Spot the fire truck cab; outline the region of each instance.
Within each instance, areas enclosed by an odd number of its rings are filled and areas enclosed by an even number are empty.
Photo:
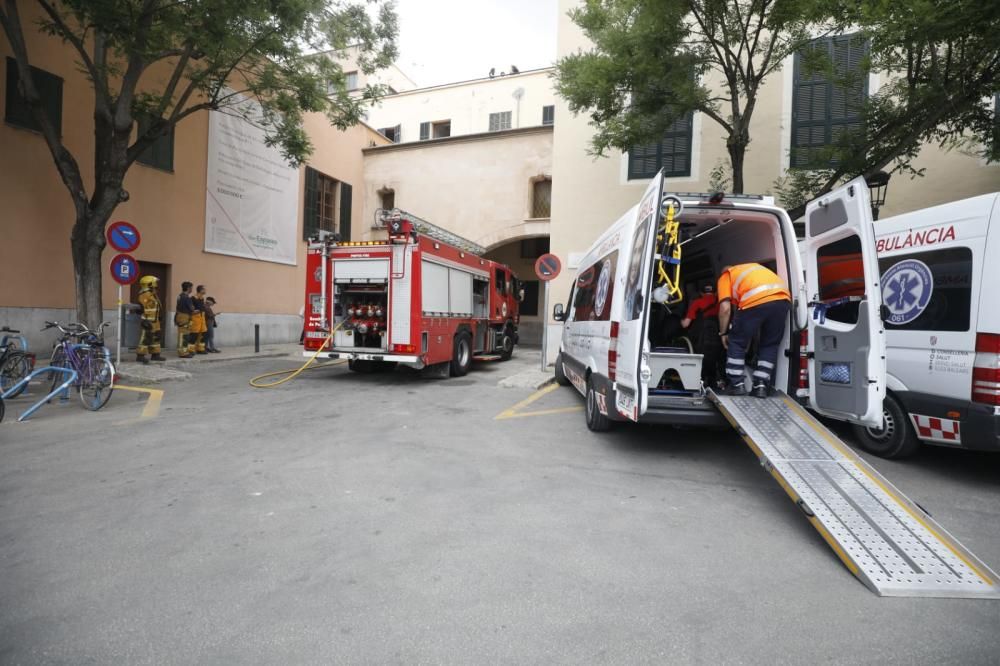
[[[331,236],[311,242],[308,250],[305,313],[305,355],[312,356],[321,348],[320,357],[347,359],[351,369],[358,372],[382,372],[401,364],[417,369],[434,367],[458,377],[467,373],[474,360],[509,360],[518,341],[519,301],[522,296],[521,284],[509,267],[483,257],[486,249],[402,210],[378,211],[378,216],[389,232],[386,241],[338,242]]]

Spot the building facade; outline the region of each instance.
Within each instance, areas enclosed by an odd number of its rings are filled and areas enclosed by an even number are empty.
[[[389,142],[363,123],[341,133],[321,114],[311,114],[304,122],[315,148],[306,165],[297,170],[297,189],[286,209],[273,216],[278,231],[295,244],[287,249],[286,264],[211,251],[215,244],[207,223],[211,114],[203,111],[184,120],[147,155],[129,169],[124,185],[131,198],[116,209],[112,220],[127,220],[139,228],[143,241],[135,253],[143,273],[160,275],[163,305],[171,312],[182,280],[206,285],[220,312],[217,342],[220,346],[252,343],[255,324],[260,326],[263,342],[297,341],[301,328],[306,238],[320,228],[350,235],[363,227],[364,208],[352,193],[363,189],[363,147]],[[5,113],[0,128],[0,225],[4,237],[0,245],[0,323],[26,332],[34,349],[44,350],[52,343],[52,333],[38,333],[45,320],[75,321],[75,288],[69,236],[75,219],[68,192],[61,181],[42,136],[26,121],[15,84],[16,70],[6,38],[0,40],[0,112]],[[62,140],[79,161],[86,184],[93,183],[93,92],[89,82],[80,72],[71,49],[53,37],[30,31],[27,35],[30,59],[45,82],[50,107],[60,118]],[[117,296],[116,285],[106,273],[103,283],[104,318],[112,320]],[[174,328],[168,325],[165,340],[170,350]],[[116,253],[109,247],[103,252],[106,265]],[[35,18],[25,11],[24,26],[30,26]]]
[[[551,284],[555,301],[567,299],[577,258],[588,249],[593,240],[639,200],[652,175],[663,167],[667,174],[667,188],[680,192],[708,192],[711,170],[719,164],[729,169],[723,130],[700,112],[674,127],[659,145],[645,146],[630,152],[612,151],[606,157],[594,159],[586,152],[592,133],[587,114],[573,116],[562,99],[555,100],[557,122],[554,129],[551,247],[568,269]],[[801,76],[795,65],[795,56],[788,57],[781,71],[768,78],[761,90],[750,128],[752,140],[745,157],[745,193],[773,194],[775,181],[811,148],[825,144],[838,124],[849,124],[854,119],[823,103],[823,94],[834,94],[829,82]],[[880,214],[885,217],[989,192],[1000,190],[1000,165],[957,150],[943,151],[928,145],[912,165],[925,173],[919,179],[897,174],[890,182],[887,201]],[[593,46],[567,13],[581,3],[577,0],[559,0],[557,51],[559,58]],[[562,326],[546,312],[550,360],[554,359]],[[864,92],[878,90],[879,77],[873,74]]]

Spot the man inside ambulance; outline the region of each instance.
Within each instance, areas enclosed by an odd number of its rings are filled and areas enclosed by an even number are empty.
[[[752,374],[753,382],[752,392],[755,397],[766,398],[771,392],[775,367],[791,304],[790,292],[787,284],[776,273],[756,262],[724,267],[718,280],[719,320],[721,341],[727,350],[726,373],[729,384],[726,395],[747,395],[744,379],[745,357],[750,342],[759,331],[759,344],[756,366]]]

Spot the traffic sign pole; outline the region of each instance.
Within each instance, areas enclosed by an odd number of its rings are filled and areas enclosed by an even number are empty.
[[[543,314],[542,318],[543,328],[541,370],[546,372],[547,366],[549,299],[549,282],[557,277],[561,271],[561,262],[556,255],[547,252],[537,259],[534,267],[537,276],[544,284]]]
[[[117,313],[117,338],[116,361],[116,367],[121,364],[122,331],[122,308],[123,288],[120,283],[118,286]]]
[[[544,283],[543,329],[542,349],[541,364],[540,369],[544,372],[547,368],[548,328],[549,306],[549,282],[547,279]]]

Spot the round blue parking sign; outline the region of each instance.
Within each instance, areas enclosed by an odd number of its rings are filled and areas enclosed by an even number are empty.
[[[882,290],[883,302],[889,309],[888,323],[894,325],[904,325],[914,320],[924,312],[930,301],[934,289],[933,275],[928,266],[919,260],[909,259],[895,264],[882,275]]]
[[[131,256],[127,254],[118,254],[112,260],[110,266],[112,278],[121,285],[129,285],[136,281],[139,277],[139,269],[138,262]]]

